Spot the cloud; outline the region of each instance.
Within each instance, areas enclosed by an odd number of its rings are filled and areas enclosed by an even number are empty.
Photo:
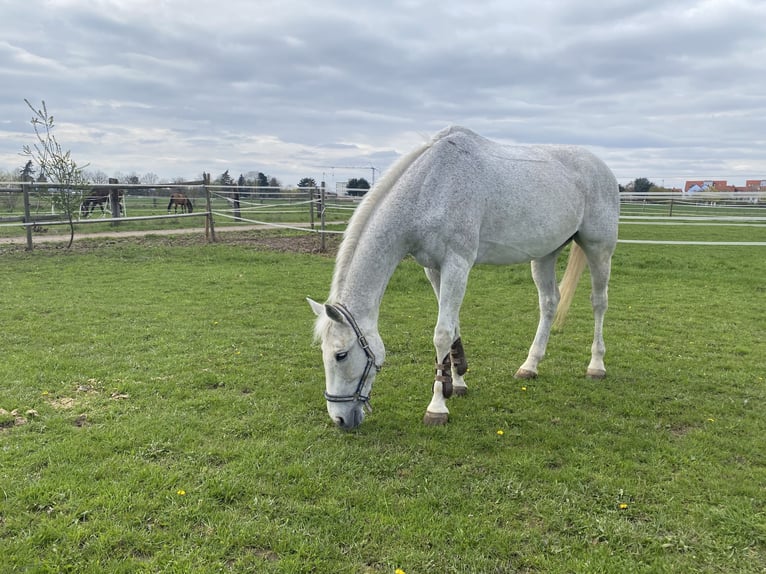
[[[459,123],[500,141],[570,143],[588,145],[607,160],[621,179],[644,177],[677,185],[682,177],[723,177],[735,181],[765,177],[766,46],[761,39],[766,6],[756,0],[618,0],[601,4],[583,0],[540,0],[528,5],[498,1],[468,3],[451,0],[396,0],[386,3],[363,0],[354,3],[294,1],[267,2],[138,1],[30,0],[5,7],[0,26],[0,119],[0,168],[17,169],[21,146],[30,141],[29,111],[22,100],[46,101],[61,130],[60,140],[78,160],[106,173],[153,172],[163,177],[195,178],[203,171],[241,173],[260,170],[289,184],[308,176],[320,180],[325,166],[373,166],[382,171],[400,155],[449,123]]]

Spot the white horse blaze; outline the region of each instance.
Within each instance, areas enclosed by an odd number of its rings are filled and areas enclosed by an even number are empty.
[[[564,317],[585,262],[590,267],[594,321],[594,335],[587,377],[604,378],[604,347],[602,332],[612,254],[616,245],[619,210],[618,182],[605,164],[585,149],[569,146],[509,146],[497,144],[461,127],[450,127],[437,134],[432,141],[400,159],[367,195],[351,219],[337,258],[328,304],[342,304],[355,320],[381,365],[385,351],[377,330],[380,301],[398,263],[410,253],[425,269],[440,306],[433,339],[438,362],[449,355],[452,344],[460,337],[459,314],[470,270],[476,263],[511,264],[531,261],[533,278],[539,294],[540,320],[528,355],[515,376],[534,378],[545,352],[555,314]],[[327,392],[331,395],[352,395],[365,366],[361,346],[352,344],[348,356],[338,360],[337,349],[348,346],[349,332],[319,304],[310,302],[317,316],[315,335],[322,340]],[[444,424],[449,412],[438,375],[424,421],[428,424]],[[362,423],[361,405],[346,403],[328,406],[332,419],[347,429]],[[555,272],[556,260],[562,248],[574,239],[560,294]],[[466,394],[465,382],[452,366],[452,383],[455,394]]]

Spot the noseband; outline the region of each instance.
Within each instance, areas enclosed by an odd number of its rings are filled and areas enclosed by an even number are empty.
[[[326,401],[339,403],[360,401],[371,413],[372,409],[369,400],[369,394],[363,395],[363,389],[367,379],[373,367],[379,372],[382,366],[376,364],[376,358],[366,338],[348,309],[343,304],[335,304],[331,306],[344,317],[354,332],[360,345],[366,356],[366,365],[353,394],[349,395],[336,395],[330,394],[325,390],[324,395]]]

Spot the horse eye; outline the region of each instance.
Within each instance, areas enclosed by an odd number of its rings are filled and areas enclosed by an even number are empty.
[[[347,357],[348,356],[348,352],[338,352],[340,353],[336,353],[335,357],[338,362],[344,361]]]

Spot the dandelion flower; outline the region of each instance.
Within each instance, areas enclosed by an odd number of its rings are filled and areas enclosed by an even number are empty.
[[[625,510],[628,508],[628,504],[626,503],[620,503],[618,507],[621,510]]]
[[[521,389],[521,391],[527,391],[527,387],[526,386],[522,386]]]
[[[181,489],[180,488],[177,492],[178,495],[181,496],[185,496],[186,494],[185,490]]]
[[[504,435],[504,431],[502,429],[498,429],[500,430],[497,430],[497,435],[502,436]]]
[[[405,574],[404,570],[398,568],[395,570],[395,574]]]

